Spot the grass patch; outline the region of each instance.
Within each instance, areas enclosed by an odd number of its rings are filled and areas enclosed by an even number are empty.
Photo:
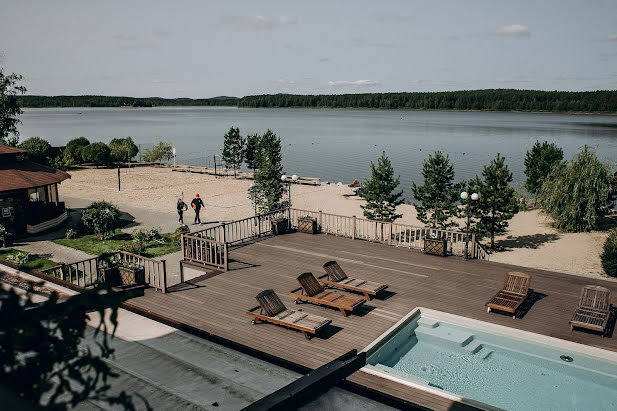
[[[57,265],[57,263],[46,258],[41,257],[37,255],[25,253],[30,257],[27,263],[21,265],[22,268],[27,269],[42,270],[53,267]],[[10,248],[8,249],[0,249],[0,258],[8,259],[6,257],[15,255],[21,251],[14,249]]]
[[[92,255],[100,255],[104,253],[112,252],[118,250],[122,244],[132,240],[131,235],[117,230],[115,235],[105,240],[98,240],[94,234],[85,235],[80,237],[76,237],[71,239],[60,239],[52,240],[54,243],[79,250]],[[163,234],[164,243],[152,242],[146,244],[146,248],[143,256],[154,258],[167,254],[175,252],[180,250],[180,246],[171,239],[172,234]]]

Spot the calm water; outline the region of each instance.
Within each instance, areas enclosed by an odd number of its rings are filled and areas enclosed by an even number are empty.
[[[106,142],[113,138],[130,136],[145,148],[160,139],[172,142],[177,148],[178,162],[204,166],[222,148],[223,136],[231,126],[239,127],[243,135],[256,132],[262,133],[269,127],[282,138],[284,166],[288,173],[321,178],[326,181],[347,183],[356,179],[363,180],[370,175],[369,161],[375,161],[384,150],[392,161],[396,174],[401,174],[401,184],[407,198],[411,198],[410,189],[411,181],[421,182],[422,161],[437,149],[447,153],[455,166],[456,179],[466,179],[480,173],[497,153],[504,155],[514,176],[514,184],[519,187],[524,183],[523,162],[525,153],[537,139],[553,142],[562,147],[567,160],[585,144],[596,148],[601,159],[613,161],[617,158],[617,116],[461,112],[338,110],[205,108],[192,107],[188,108],[91,108],[27,109],[22,116],[21,139],[36,136],[44,137],[54,145],[65,145],[71,138],[82,136]]]

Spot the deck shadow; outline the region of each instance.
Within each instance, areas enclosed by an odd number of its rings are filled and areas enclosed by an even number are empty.
[[[372,298],[375,300],[385,301],[391,298],[397,294],[398,293],[387,290],[385,290],[379,293],[375,296]]]
[[[245,262],[238,260],[230,259],[229,262],[229,266],[228,271],[233,271],[250,268],[259,267],[261,266],[258,264],[254,264]]]
[[[604,335],[607,339],[612,337],[615,330],[615,326],[617,321],[617,307],[612,305],[610,307],[610,311],[609,318],[607,322],[607,327]]]
[[[343,329],[344,328],[330,324],[318,334],[313,337],[313,339],[317,339],[326,340],[330,338],[339,332],[343,330]]]
[[[182,283],[176,284],[167,288],[167,293],[172,293],[182,291],[190,290],[200,288],[205,288],[205,286],[203,285],[195,284],[188,282],[184,282]]]
[[[248,240],[243,241],[229,246],[228,251],[232,251],[246,246],[258,243],[271,238],[274,236],[269,234],[264,234],[259,237],[258,237]]]
[[[525,317],[525,316],[536,302],[541,300],[547,297],[547,294],[539,293],[532,289],[530,289],[528,296],[518,309],[516,314],[517,318],[521,319]]]

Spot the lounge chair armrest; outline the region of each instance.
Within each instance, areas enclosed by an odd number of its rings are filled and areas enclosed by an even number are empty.
[[[328,274],[327,273],[322,275],[316,278],[321,279],[328,277]]]
[[[251,313],[261,309],[261,307],[259,306],[255,306],[257,307],[254,307],[248,310],[247,312]]]
[[[297,293],[298,291],[302,291],[302,287],[298,287],[300,288],[292,289],[294,290],[290,291],[290,295],[292,293]]]

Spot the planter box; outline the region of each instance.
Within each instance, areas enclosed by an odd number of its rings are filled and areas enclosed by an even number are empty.
[[[288,232],[289,228],[289,222],[288,218],[280,218],[272,221],[272,226],[273,234],[278,235],[284,234]]]
[[[145,271],[143,267],[140,267],[135,269],[119,266],[118,271],[120,279],[120,285],[140,285],[145,283]]]
[[[298,231],[312,234],[316,234],[317,232],[317,220],[314,218],[307,216],[305,217],[298,217]]]
[[[117,286],[121,284],[119,273],[117,267],[112,267],[108,268],[101,268],[99,271],[100,281],[109,285],[113,286]]]
[[[424,237],[424,253],[442,256],[447,256],[447,249],[448,251],[447,243],[447,239]]]
[[[6,248],[11,247],[13,243],[12,240],[12,236],[11,234],[7,234],[7,235],[0,236],[0,248]]]

